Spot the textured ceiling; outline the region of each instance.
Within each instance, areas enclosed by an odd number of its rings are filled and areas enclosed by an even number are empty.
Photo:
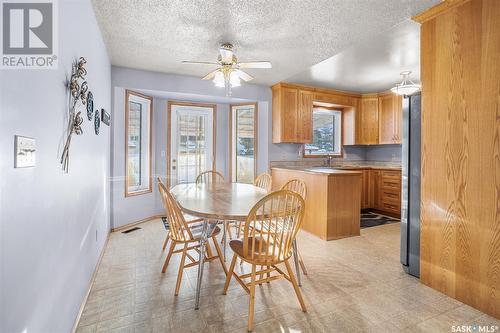
[[[231,42],[240,61],[269,60],[273,65],[272,69],[248,70],[256,79],[252,82],[269,85],[284,80],[340,52],[355,43],[387,30],[440,1],[436,0],[275,0],[250,1],[246,0],[152,0],[148,1],[128,0],[91,0],[113,65],[171,73],[200,76],[209,72],[213,67],[182,65],[181,60],[214,61],[217,57],[219,45],[223,42]]]
[[[336,55],[315,65],[300,73],[290,77],[285,81],[309,85],[314,85],[348,91],[367,93],[387,90],[401,81],[400,72],[409,70],[413,72],[410,78],[415,82],[420,81],[420,24],[407,20],[388,31],[355,44]]]

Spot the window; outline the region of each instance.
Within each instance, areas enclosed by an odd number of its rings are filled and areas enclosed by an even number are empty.
[[[256,166],[257,128],[257,103],[249,104],[231,105],[230,118],[230,130],[231,136],[230,145],[231,167],[231,182],[253,183],[256,173]]]
[[[342,112],[339,110],[332,110],[319,107],[315,107],[313,110],[313,142],[309,144],[304,144],[304,156],[309,157],[333,155],[341,155],[342,143],[342,135],[341,131],[342,125]]]
[[[126,122],[126,151],[125,162],[126,166],[125,189],[125,196],[137,195],[152,192],[151,171],[151,142],[152,98],[144,95],[129,91],[126,91],[126,112],[125,116]]]

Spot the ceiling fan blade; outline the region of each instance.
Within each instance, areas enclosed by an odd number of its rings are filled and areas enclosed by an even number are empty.
[[[253,77],[245,72],[241,70],[237,69],[233,71],[240,77],[240,78],[246,82],[247,82],[253,79]]]
[[[242,62],[237,64],[239,68],[272,68],[272,66],[271,62],[267,61],[257,61],[253,62]]]
[[[219,70],[220,69],[217,69],[209,73],[202,78],[202,80],[210,80],[214,78],[216,74]]]
[[[214,62],[206,62],[190,61],[182,61],[183,64],[187,64],[202,65],[218,65],[218,63]]]
[[[219,50],[221,58],[221,62],[224,63],[228,64],[232,63],[233,59],[233,52],[232,50],[227,48],[221,47]]]

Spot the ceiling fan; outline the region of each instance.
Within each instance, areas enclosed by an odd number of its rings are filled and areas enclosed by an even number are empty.
[[[202,80],[213,80],[213,81],[217,87],[225,87],[227,95],[231,95],[231,87],[236,87],[241,85],[240,79],[247,82],[253,79],[253,77],[240,69],[251,68],[272,68],[272,64],[268,61],[238,62],[237,58],[234,54],[233,49],[233,45],[229,43],[223,43],[219,49],[219,54],[217,62],[182,61],[183,64],[208,65],[216,65],[219,67],[203,77]]]

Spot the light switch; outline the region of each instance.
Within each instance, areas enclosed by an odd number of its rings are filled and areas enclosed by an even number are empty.
[[[34,167],[36,159],[36,143],[34,138],[27,137],[15,135],[15,142],[14,146],[15,154],[15,162],[14,168]]]

